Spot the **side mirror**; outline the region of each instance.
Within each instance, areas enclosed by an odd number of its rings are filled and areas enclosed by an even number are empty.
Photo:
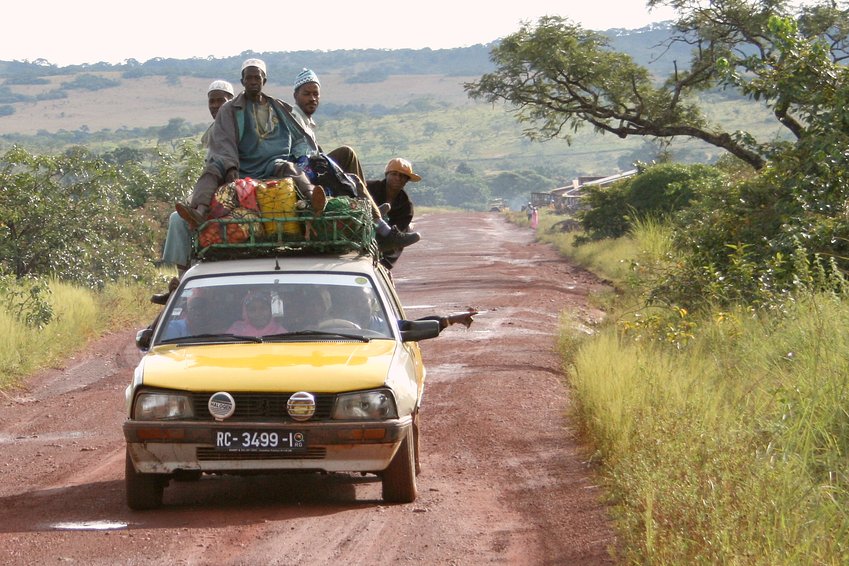
[[[401,338],[403,342],[414,341],[418,341],[438,337],[441,331],[439,320],[419,320],[411,321],[403,320],[398,323],[401,330]]]
[[[153,334],[153,328],[146,328],[137,332],[135,340],[137,348],[142,351],[146,351],[149,350],[151,341]]]

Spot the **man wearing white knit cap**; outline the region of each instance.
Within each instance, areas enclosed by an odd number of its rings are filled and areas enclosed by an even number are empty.
[[[209,85],[207,93],[208,108],[214,121],[221,106],[226,102],[232,99],[235,94],[232,84],[224,80],[215,80]],[[201,138],[201,143],[203,147],[208,147],[210,131],[212,127],[212,123]]]
[[[170,215],[161,260],[161,264],[175,265],[180,275],[188,269],[191,247],[191,232],[188,224],[180,216],[176,211]],[[234,97],[234,88],[230,82],[223,80],[214,80],[207,89],[207,98],[208,108],[213,119],[215,119],[221,106]],[[212,129],[212,123],[201,137],[201,146],[208,149],[210,133]],[[164,304],[170,292],[154,295],[152,301],[158,304]],[[169,284],[170,289],[176,287],[176,279]]]
[[[250,58],[242,63],[241,80],[244,90],[219,109],[210,134],[209,149],[203,173],[196,183],[189,204],[177,203],[177,212],[193,229],[204,222],[215,190],[221,185],[239,178],[269,179],[287,176],[294,171],[293,163],[300,157],[316,154],[318,147],[293,116],[291,106],[262,92],[267,80],[266,63],[260,59]],[[314,201],[314,208],[323,208],[324,199],[322,191],[306,182],[298,182],[303,175],[295,178],[299,193],[309,201],[314,195],[322,197]]]

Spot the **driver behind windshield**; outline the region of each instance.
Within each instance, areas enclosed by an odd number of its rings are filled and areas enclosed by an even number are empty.
[[[386,322],[373,306],[369,290],[363,287],[347,286],[336,286],[331,290],[332,304],[332,317],[340,319],[349,320],[360,328],[370,330],[384,334],[389,332]]]

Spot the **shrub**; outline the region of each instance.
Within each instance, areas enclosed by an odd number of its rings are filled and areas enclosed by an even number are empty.
[[[637,220],[649,217],[660,220],[677,211],[687,208],[700,192],[720,184],[726,175],[716,168],[705,165],[686,165],[674,163],[665,163],[649,167],[634,177],[614,184],[608,187],[589,187],[585,190],[584,201],[587,209],[578,214],[589,239],[614,238],[626,235]]]

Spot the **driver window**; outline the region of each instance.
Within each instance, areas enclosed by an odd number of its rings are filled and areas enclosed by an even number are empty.
[[[371,289],[363,286],[341,285],[330,288],[331,304],[329,318],[333,319],[349,321],[361,329],[371,330],[389,336],[389,329],[382,311]]]
[[[324,293],[316,285],[304,285],[287,290],[283,296],[284,308],[284,317],[285,327],[290,331],[315,330],[321,321],[326,319],[328,308],[328,303]]]

